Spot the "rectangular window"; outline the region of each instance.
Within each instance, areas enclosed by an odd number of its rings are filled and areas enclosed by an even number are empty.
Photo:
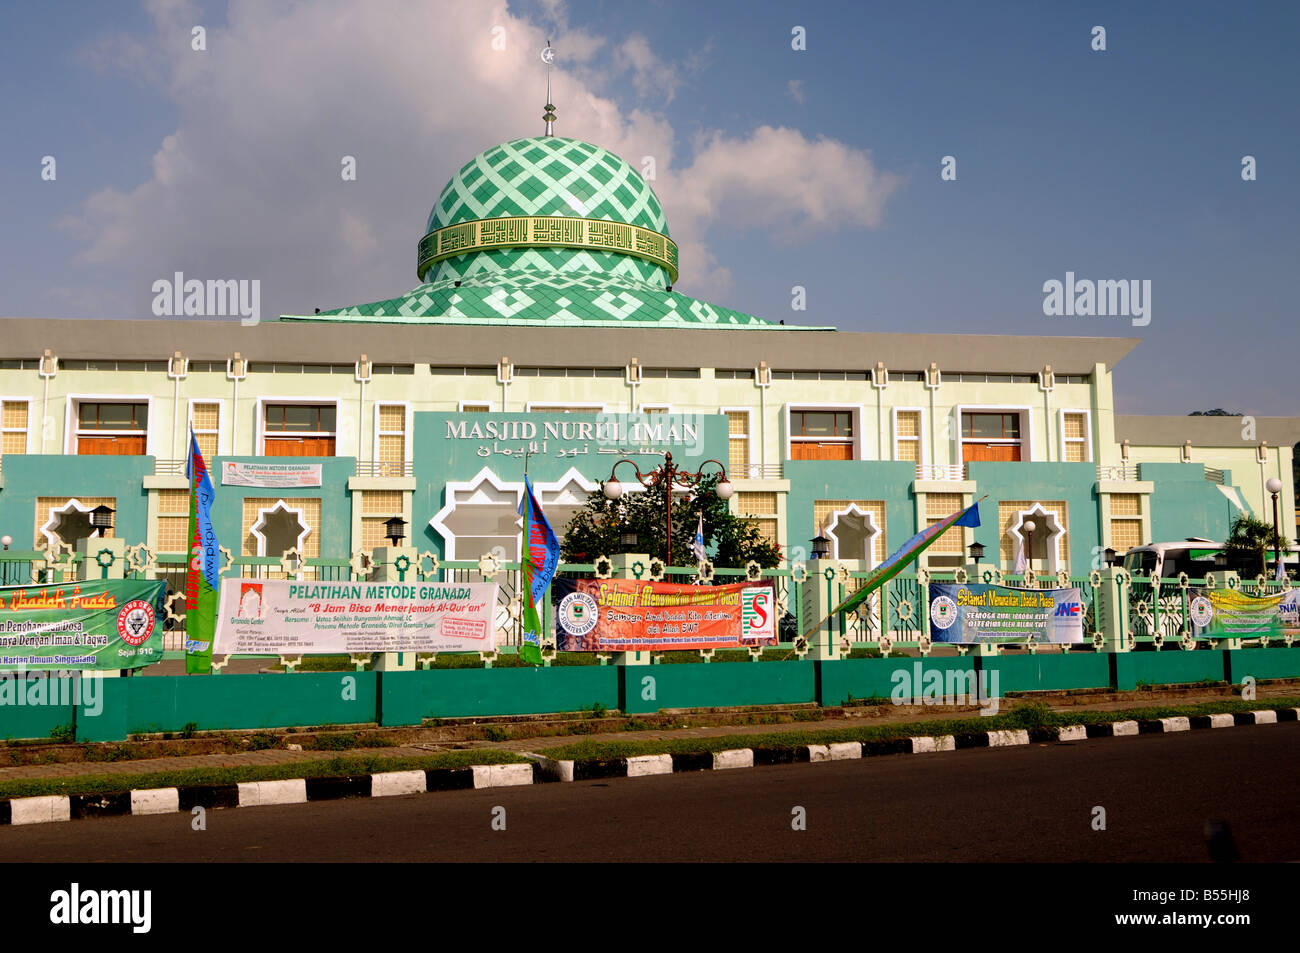
[[[898,411],[895,418],[896,454],[896,460],[921,463],[921,442],[920,411]]]
[[[926,495],[925,513],[927,526],[932,526],[962,508],[963,498],[961,494],[939,493]],[[926,552],[937,554],[961,555],[964,551],[964,535],[961,528],[952,528],[941,535],[929,548]]]
[[[1000,462],[1017,461],[1022,460],[1021,421],[1019,412],[981,412],[962,412],[962,462]]]
[[[264,413],[264,455],[270,457],[301,457],[334,456],[336,444],[336,407],[332,404],[318,405],[296,404],[267,404]]]
[[[715,379],[720,380],[742,380],[753,381],[755,373],[753,369],[715,369]]]
[[[361,550],[369,554],[374,548],[391,545],[386,537],[386,521],[394,516],[403,516],[403,491],[376,491],[368,490],[362,493]]]
[[[466,402],[461,405],[461,412],[468,413],[487,413],[491,412],[491,405],[487,403],[474,403]]]
[[[1132,548],[1142,544],[1141,535],[1141,519],[1111,519],[1111,547],[1121,554]]]
[[[189,491],[181,489],[166,489],[157,491],[158,503],[156,521],[155,548],[158,553],[181,554],[190,552],[191,547],[188,542]]]
[[[753,519],[763,537],[772,545],[778,545],[777,495],[773,492],[737,492],[736,497],[736,513],[740,516]]]
[[[1087,415],[1083,413],[1064,413],[1063,418],[1063,442],[1064,452],[1063,457],[1066,462],[1087,462],[1089,458],[1089,442],[1087,430]]]
[[[749,413],[743,412],[727,412],[729,435],[728,471],[734,478],[744,478],[749,474],[750,458]]]
[[[790,415],[790,459],[852,460],[854,451],[853,440],[854,435],[853,412],[845,410],[791,410]]]
[[[219,442],[220,402],[203,402],[191,404],[191,424],[200,450],[206,462],[211,462],[218,452]]]
[[[381,404],[379,408],[378,443],[378,462],[399,463],[405,461],[405,434],[406,410],[404,406],[399,404]]]
[[[77,405],[77,455],[143,455],[146,451],[146,438],[148,414],[148,403],[103,402],[83,401]]]
[[[29,404],[25,401],[4,401],[2,414],[3,420],[3,436],[0,454],[25,454],[27,449]]]

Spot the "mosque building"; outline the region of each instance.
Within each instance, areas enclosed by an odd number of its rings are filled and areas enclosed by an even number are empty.
[[[186,450],[191,427],[214,475],[217,537],[237,556],[276,556],[295,547],[307,557],[342,559],[384,544],[385,521],[399,515],[409,524],[410,544],[445,558],[519,557],[517,516],[525,463],[552,524],[560,530],[621,458],[649,472],[668,453],[691,470],[718,460],[735,488],[729,504],[793,554],[821,529],[834,557],[875,564],[918,529],[985,495],[982,527],[947,534],[922,557],[931,568],[958,565],[970,543],[984,544],[988,561],[1010,571],[1023,545],[1036,570],[1087,573],[1102,550],[1197,536],[1220,541],[1238,512],[1272,515],[1266,480],[1280,477],[1283,526],[1296,526],[1291,472],[1300,419],[1132,416],[1114,411],[1113,374],[1139,339],[845,331],[787,325],[680,294],[678,254],[664,207],[633,165],[597,145],[550,134],[550,110],[547,135],[504,142],[465,162],[438,195],[416,249],[417,288],[385,300],[239,327],[233,321],[9,319],[0,338],[0,529],[19,549],[74,542],[92,533],[92,510],[112,509],[112,533],[182,568],[187,546]]]

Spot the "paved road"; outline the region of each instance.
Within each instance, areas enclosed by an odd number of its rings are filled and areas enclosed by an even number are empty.
[[[215,811],[208,812],[206,832],[191,831],[189,815],[117,818],[0,829],[0,861],[327,861],[546,860],[1141,861],[1199,862],[1208,859],[1202,833],[1206,818],[1228,818],[1244,861],[1300,861],[1300,812],[1294,811],[1294,791],[1300,788],[1300,723],[1055,744],[655,777]],[[807,831],[791,830],[793,807],[807,809]],[[1107,831],[1091,829],[1094,806],[1106,809]],[[505,807],[506,831],[492,830],[492,810]]]

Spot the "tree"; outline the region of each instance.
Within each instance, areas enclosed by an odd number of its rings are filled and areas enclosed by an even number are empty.
[[[1286,550],[1289,544],[1286,538],[1277,536],[1270,522],[1242,513],[1233,519],[1224,547],[1231,568],[1243,575],[1254,575],[1256,571],[1267,576],[1267,559],[1276,546],[1280,550]]]
[[[653,486],[641,492],[627,492],[618,500],[610,501],[603,494],[603,487],[590,495],[585,507],[574,516],[565,532],[561,547],[562,558],[569,562],[589,562],[598,557],[636,551],[663,560],[665,556],[665,486]],[[724,568],[743,568],[751,559],[766,569],[778,566],[782,559],[781,546],[767,542],[755,521],[734,515],[714,491],[719,477],[711,475],[702,480],[691,498],[674,494],[672,513],[672,565],[693,566],[697,562],[692,548],[700,512],[703,516],[705,546],[714,552],[713,563]],[[627,532],[636,534],[636,543],[623,543],[622,538]]]

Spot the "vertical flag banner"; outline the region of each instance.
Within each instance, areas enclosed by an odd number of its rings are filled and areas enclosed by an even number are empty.
[[[185,657],[187,674],[210,674],[218,597],[220,557],[218,543],[211,519],[211,506],[214,496],[213,485],[195,437],[191,430],[191,443],[187,467],[190,494],[189,523],[190,559],[188,563],[185,582],[186,628]]]
[[[703,564],[707,559],[704,539],[703,524],[703,515],[701,511],[692,548],[698,562]]]
[[[977,527],[981,526],[977,501],[970,506],[921,531],[909,539],[896,551],[867,576],[863,584],[834,609],[832,616],[854,610],[876,589],[885,584],[911,563],[952,526]]]
[[[534,494],[531,482],[525,475],[525,492],[520,511],[524,518],[524,545],[521,564],[526,601],[523,613],[523,638],[519,652],[521,659],[535,664],[541,664],[542,623],[536,607],[546,595],[557,568],[560,552],[560,545]]]

